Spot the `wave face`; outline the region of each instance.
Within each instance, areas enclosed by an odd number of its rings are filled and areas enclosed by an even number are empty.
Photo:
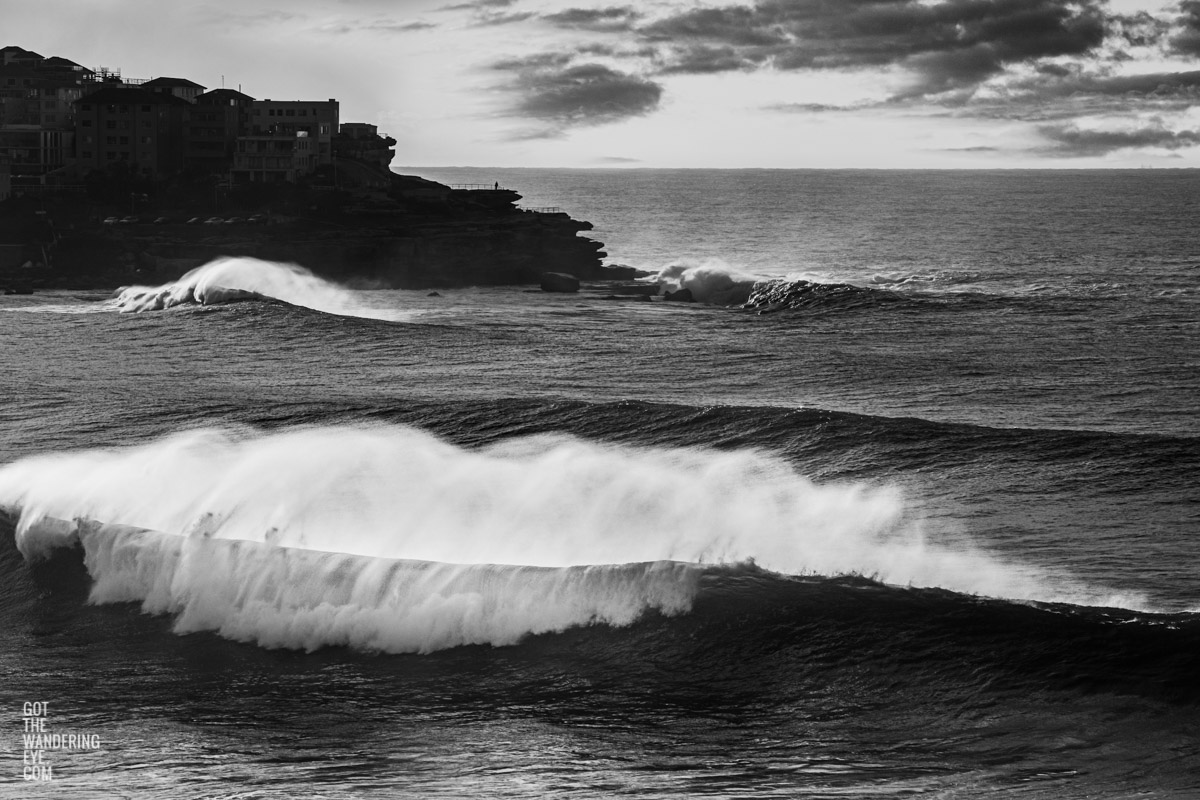
[[[890,291],[841,283],[823,283],[800,279],[778,279],[756,284],[743,304],[743,308],[769,312],[787,309],[840,310],[875,306],[882,303],[902,302],[904,298]]]
[[[27,559],[39,559],[59,547],[83,543],[95,603],[140,601],[147,612],[176,614],[179,631],[207,629],[261,644],[305,648],[342,644],[372,649],[421,652],[464,643],[511,644],[523,635],[600,622],[624,626],[651,610],[672,614],[687,611],[695,594],[697,565],[748,564],[786,575],[862,575],[889,584],[935,587],[1003,598],[1141,607],[1140,598],[1118,597],[999,559],[982,551],[929,544],[898,490],[857,484],[815,485],[778,458],[754,450],[714,451],[603,445],[561,436],[534,436],[468,451],[415,428],[382,425],[350,428],[313,428],[266,434],[246,429],[200,429],[125,449],[85,451],[24,459],[0,469],[0,505],[16,518],[15,543]]]
[[[218,259],[190,271],[177,281],[156,287],[134,286],[122,289],[113,302],[121,312],[155,311],[185,305],[211,305],[251,300],[273,300],[334,314],[390,320],[402,318],[397,311],[370,308],[350,292],[316,276],[299,265],[277,263],[246,257]]]
[[[627,626],[649,609],[673,615],[690,609],[698,570],[671,562],[558,569],[392,560],[291,548],[245,541],[176,536],[137,528],[84,522],[75,527],[88,571],[95,578],[89,599],[97,603],[139,602],[144,612],[175,615],[174,630],[180,634],[211,629],[228,638],[273,647],[313,650],[323,646],[342,645],[370,651],[423,653],[468,644],[510,645],[526,636],[595,623]]]

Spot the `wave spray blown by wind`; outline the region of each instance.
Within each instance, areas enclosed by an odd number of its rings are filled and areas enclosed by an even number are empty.
[[[145,611],[175,614],[177,631],[209,630],[269,646],[313,648],[334,643],[394,652],[432,650],[467,643],[510,644],[525,635],[589,624],[628,625],[650,609],[671,615],[689,611],[702,574],[715,565],[748,564],[787,574],[864,574],[892,584],[940,587],[989,596],[1113,604],[1110,599],[975,551],[927,544],[896,490],[855,485],[814,485],[777,457],[751,450],[643,449],[554,436],[508,440],[482,449],[464,450],[411,427],[304,428],[280,433],[211,429],[186,432],[136,447],[38,456],[0,468],[0,506],[16,519],[17,548],[32,560],[62,545],[82,544],[95,602],[141,602]]]
[[[155,311],[182,305],[210,305],[249,300],[274,300],[333,314],[391,320],[396,320],[406,316],[400,311],[372,308],[353,293],[318,277],[303,267],[244,257],[229,257],[218,259],[190,271],[174,282],[155,287],[133,286],[122,289],[113,302],[121,312]]]

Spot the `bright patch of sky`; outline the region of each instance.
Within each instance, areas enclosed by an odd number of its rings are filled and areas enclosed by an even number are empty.
[[[1200,0],[1154,3],[1131,0],[755,0],[751,2],[663,2],[496,0],[256,0],[171,3],[170,14],[150,0],[42,0],[5,9],[4,42],[94,66],[120,67],[126,77],[183,76],[213,89],[224,85],[263,99],[339,99],[343,121],[371,122],[398,140],[396,165],[734,167],[999,167],[1200,166]]]

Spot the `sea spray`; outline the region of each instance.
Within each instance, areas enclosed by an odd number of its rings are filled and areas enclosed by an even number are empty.
[[[174,613],[176,633],[212,630],[232,639],[268,646],[312,650],[333,644],[384,652],[426,652],[468,644],[512,645],[525,636],[596,623],[627,626],[651,608],[669,615],[689,611],[700,573],[694,566],[670,562],[616,566],[553,568],[452,564],[386,559],[296,549],[244,541],[178,536],[135,528],[86,522],[77,526],[87,568],[96,579],[90,595],[93,602],[139,602],[147,613]]]
[[[889,584],[930,586],[1005,598],[1138,606],[1138,598],[1125,600],[973,550],[929,544],[895,488],[810,482],[780,458],[760,451],[616,446],[561,436],[515,438],[481,449],[462,449],[415,428],[379,425],[305,428],[268,433],[247,429],[206,429],[184,432],[135,447],[47,455],[21,460],[0,469],[0,505],[17,517],[17,546],[30,559],[77,539],[84,544],[96,602],[140,600],[147,611],[175,613],[179,631],[209,629],[262,644],[309,648],[331,643],[386,650],[425,650],[472,642],[509,643],[523,635],[596,622],[625,625],[650,608],[676,614],[689,608],[699,565],[752,562],[784,574],[865,575]]]
[[[391,320],[396,320],[412,316],[393,310],[372,308],[351,292],[316,276],[306,269],[297,265],[277,263],[246,257],[217,259],[190,271],[176,281],[156,287],[136,286],[123,288],[114,299],[113,304],[123,312],[145,312],[192,304],[209,305],[248,300],[273,300],[334,314]]]
[[[756,285],[773,280],[768,277],[747,272],[721,262],[707,261],[702,263],[680,262],[663,267],[654,278],[665,292],[673,292],[688,289],[696,301],[717,305],[740,305],[746,302]]]

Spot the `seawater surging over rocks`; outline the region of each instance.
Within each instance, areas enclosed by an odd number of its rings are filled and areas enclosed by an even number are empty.
[[[738,307],[763,313],[791,309],[818,310],[841,310],[903,300],[902,296],[895,292],[837,282],[827,282],[795,277],[771,277],[749,273],[721,264],[707,264],[697,265],[675,264],[660,270],[655,279],[666,296],[686,291],[690,298],[703,303]]]
[[[304,428],[280,433],[209,429],[177,434],[142,446],[50,455],[17,461],[0,469],[0,507],[16,520],[16,544],[27,559],[40,559],[58,548],[82,545],[94,603],[140,602],[146,612],[174,614],[177,632],[208,630],[269,646],[311,649],[336,644],[393,652],[423,652],[470,643],[513,644],[526,635],[591,624],[628,625],[650,610],[670,615],[689,611],[703,575],[715,565],[750,564],[788,575],[865,575],[890,584],[928,586],[1010,598],[1096,600],[1096,594],[972,550],[930,545],[895,490],[861,485],[817,485],[799,475],[783,460],[760,452],[614,446],[559,436],[512,439],[482,449],[462,449],[412,427],[383,426]]]

